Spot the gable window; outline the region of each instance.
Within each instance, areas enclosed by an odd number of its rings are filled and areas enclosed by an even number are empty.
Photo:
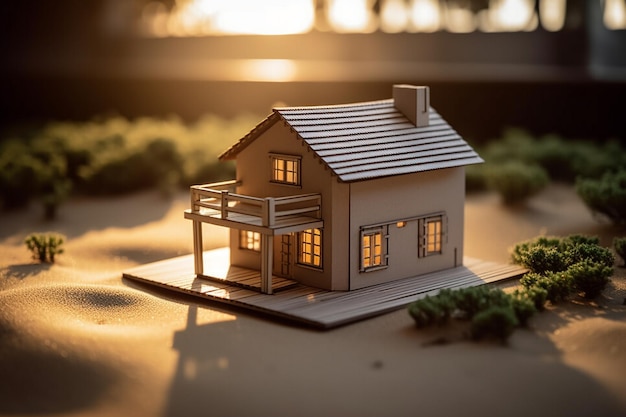
[[[386,267],[387,263],[386,242],[386,235],[384,226],[376,227],[362,229],[360,238],[361,246],[361,271],[364,271]]]
[[[240,230],[239,248],[244,249],[260,252],[260,233],[244,230]]]
[[[420,232],[419,241],[419,256],[423,257],[442,253],[443,240],[445,235],[444,232],[444,215],[436,215],[434,216],[426,217],[419,220],[419,234]]]
[[[272,154],[270,155],[271,163],[271,181],[273,182],[292,185],[300,185],[301,181],[301,177],[300,173],[301,169],[301,157],[297,156]]]
[[[316,228],[317,229],[309,229],[302,231],[298,234],[298,263],[303,265],[321,268],[322,264],[322,233],[320,229]]]

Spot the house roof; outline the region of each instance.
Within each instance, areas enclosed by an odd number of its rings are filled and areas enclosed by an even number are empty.
[[[440,115],[430,106],[430,124],[425,127],[416,127],[395,107],[393,99],[343,105],[275,108],[272,113],[249,133],[222,154],[219,159],[234,159],[236,155],[275,123],[283,119],[297,135],[341,181],[348,182],[482,163],[482,159]]]

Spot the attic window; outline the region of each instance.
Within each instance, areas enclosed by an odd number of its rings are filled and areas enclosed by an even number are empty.
[[[271,181],[277,183],[292,185],[300,185],[301,181],[301,177],[300,173],[301,169],[301,156],[270,154],[271,164]]]

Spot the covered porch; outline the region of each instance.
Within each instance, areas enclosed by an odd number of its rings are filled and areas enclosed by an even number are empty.
[[[284,197],[256,197],[232,192],[239,183],[233,180],[223,182],[200,185],[195,185],[190,188],[191,208],[185,211],[185,218],[191,220],[193,224],[194,268],[195,274],[204,276],[202,222],[239,230],[244,230],[259,233],[261,258],[260,273],[260,288],[262,293],[272,294],[273,246],[274,236],[323,227],[323,221],[321,217],[321,194],[303,194]]]

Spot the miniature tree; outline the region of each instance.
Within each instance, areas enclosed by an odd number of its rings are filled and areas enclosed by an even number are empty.
[[[45,234],[31,234],[25,239],[25,243],[29,251],[31,251],[33,258],[38,260],[43,263],[45,262],[54,263],[56,255],[64,253],[64,249],[62,246],[65,240],[65,236],[55,233],[49,233]]]
[[[530,165],[519,162],[513,161],[492,166],[487,170],[486,177],[487,184],[489,188],[497,192],[502,198],[502,202],[507,205],[512,205],[521,203],[536,194],[548,185],[549,179],[547,174],[544,169],[537,165]]]
[[[591,179],[587,179],[579,180],[576,185],[576,190],[579,195],[587,206],[594,212],[605,216],[616,224],[626,224],[626,169],[623,168],[616,172],[608,172],[602,176],[599,180]]]

